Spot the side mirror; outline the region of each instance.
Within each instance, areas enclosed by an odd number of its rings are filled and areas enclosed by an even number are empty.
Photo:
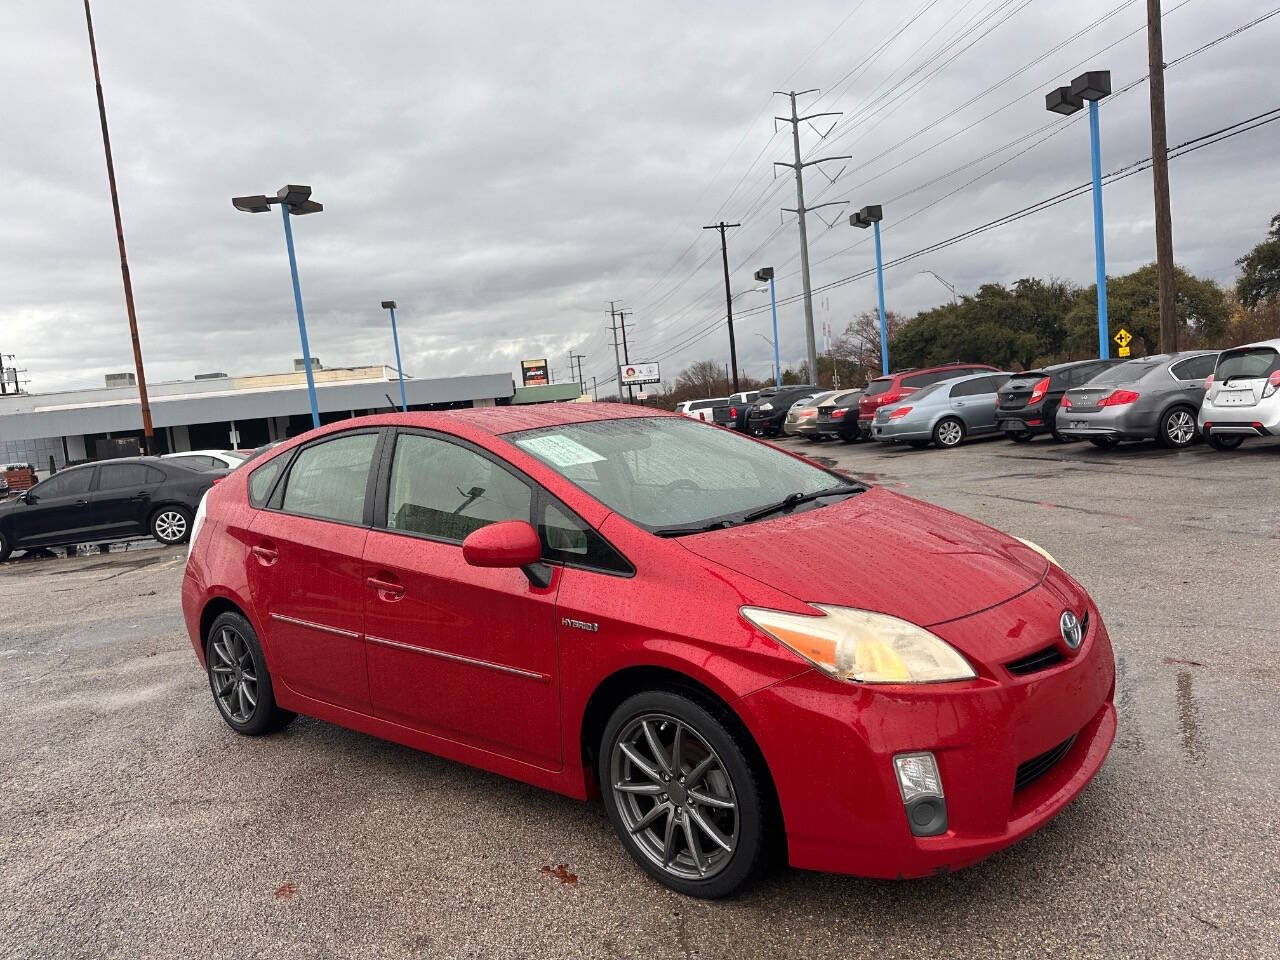
[[[37,498],[28,491],[24,491],[19,494],[17,499],[28,505],[35,503]]]
[[[527,521],[511,520],[491,524],[474,531],[464,539],[462,546],[464,559],[470,565],[488,568],[524,568],[539,562],[541,555],[541,543],[537,533]]]

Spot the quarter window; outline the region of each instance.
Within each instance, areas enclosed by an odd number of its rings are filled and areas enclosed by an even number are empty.
[[[630,574],[632,570],[625,560],[593,529],[578,518],[556,504],[547,501],[539,530],[546,559],[587,567],[608,572]]]
[[[377,437],[373,432],[340,437],[315,444],[299,451],[287,478],[282,507],[283,511],[346,523],[359,523],[363,521],[365,491]]]
[[[531,490],[525,483],[492,461],[465,447],[434,437],[415,434],[400,434],[397,439],[392,465],[386,522],[388,528],[459,542],[475,530],[496,522],[515,519],[529,521],[531,514]]]
[[[260,508],[264,505],[284,464],[288,459],[288,455],[282,455],[274,458],[251,472],[248,482],[249,499],[252,506]]]
[[[1203,381],[1214,369],[1217,358],[1215,354],[1207,354],[1197,357],[1192,357],[1174,364],[1171,368],[1173,374],[1178,380],[1193,381]]]

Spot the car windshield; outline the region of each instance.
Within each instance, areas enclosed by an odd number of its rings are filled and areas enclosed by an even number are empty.
[[[1153,361],[1149,358],[1132,360],[1107,368],[1086,382],[1084,386],[1103,386],[1133,382],[1141,378],[1152,369],[1159,365],[1159,360]]]
[[[682,417],[613,419],[536,429],[507,435],[517,447],[547,465],[606,506],[650,531],[690,528],[688,533],[721,520],[738,522],[746,515],[797,494],[804,496],[850,484],[844,478],[771,447],[732,433]]]
[[[1269,347],[1258,347],[1224,352],[1219,359],[1215,373],[1215,380],[1224,383],[1232,379],[1247,379],[1264,378],[1280,369],[1280,353]]]
[[[863,392],[863,396],[875,396],[887,392],[892,384],[892,378],[878,378],[870,381]]]

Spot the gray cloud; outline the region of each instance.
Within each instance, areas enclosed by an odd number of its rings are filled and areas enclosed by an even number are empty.
[[[636,356],[653,356],[716,322],[723,304],[716,234],[699,229],[718,215],[745,223],[730,235],[734,290],[749,290],[754,266],[776,264],[781,297],[799,292],[794,224],[768,239],[795,193],[768,165],[790,154],[785,133],[771,139],[777,85],[826,86],[853,70],[919,6],[865,3],[832,34],[856,3],[561,4],[223,3],[202,6],[133,0],[94,11],[145,355],[153,379],[282,369],[299,350],[279,218],[236,214],[229,196],[311,182],[326,212],[294,223],[313,351],[329,365],[386,361],[392,353],[381,298],[398,299],[407,369],[420,376],[516,369],[520,357],[546,355],[562,370],[569,348],[588,353],[586,372],[604,379],[612,368],[605,301],[622,297],[635,311]],[[18,354],[38,391],[96,382],[131,363],[83,21],[78,4],[26,4],[0,8],[0,81],[8,91],[0,163],[0,349]],[[834,186],[810,172],[810,203],[848,193],[855,206],[895,197],[1050,121],[1040,95],[1081,60],[1143,23],[1138,2],[969,107],[954,109],[1122,1],[1072,3],[1069,24],[1059,3],[1032,2],[914,93],[878,111],[875,94],[898,81],[961,24],[1013,6],[941,0],[819,108],[871,112],[828,149],[856,156]],[[1177,160],[1171,168],[1177,259],[1192,270],[1228,282],[1235,257],[1260,238],[1280,202],[1273,179],[1280,123]],[[889,306],[909,312],[947,297],[925,266],[969,291],[984,281],[1053,274],[1088,284],[1093,276],[1090,210],[1084,197],[886,273]],[[1087,127],[1080,122],[911,220],[903,219],[1016,151],[1001,154],[886,206],[885,257],[898,256],[1083,181],[1088,175]],[[1168,71],[1169,135],[1173,144],[1275,106],[1270,61],[1280,17]],[[1107,187],[1108,259],[1113,274],[1153,259],[1149,173]],[[1259,14],[1249,1],[1165,3],[1168,61]],[[1107,103],[1102,115],[1107,170],[1149,154],[1145,85]],[[832,230],[811,219],[815,285],[850,275],[872,264],[870,243],[841,220]],[[838,287],[817,302],[835,329],[875,301],[871,280]],[[1112,69],[1117,87],[1146,73],[1145,36],[1140,32],[1089,64]],[[752,373],[766,371],[768,315],[757,311],[741,319],[739,353]],[[721,327],[663,362],[668,373],[694,358],[727,359],[727,338]],[[779,310],[784,359],[803,356],[802,309],[794,303]],[[912,156],[1023,93],[1009,108],[935,150]],[[867,160],[943,115],[940,126],[879,160]],[[828,150],[807,130],[804,148]]]

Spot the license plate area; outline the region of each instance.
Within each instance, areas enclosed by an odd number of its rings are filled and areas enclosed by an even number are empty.
[[[1221,406],[1250,406],[1256,404],[1252,390],[1247,390],[1223,391],[1218,396],[1216,403]]]

